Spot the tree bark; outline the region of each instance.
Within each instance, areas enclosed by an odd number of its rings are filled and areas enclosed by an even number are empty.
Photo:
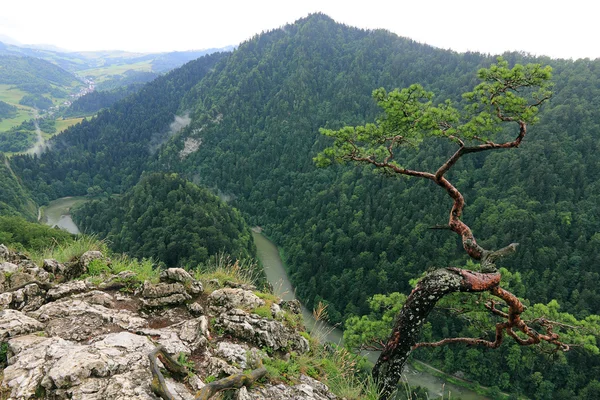
[[[380,399],[388,399],[395,390],[400,379],[404,365],[411,352],[417,343],[424,322],[436,304],[444,295],[454,292],[483,292],[498,286],[500,282],[500,274],[486,274],[455,268],[446,268],[434,271],[426,275],[417,285],[407,299],[395,322],[392,334],[373,369],[373,376],[378,385],[380,393]]]

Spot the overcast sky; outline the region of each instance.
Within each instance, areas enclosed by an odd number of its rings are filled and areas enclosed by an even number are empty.
[[[26,44],[49,44],[71,50],[123,50],[143,52],[202,49],[238,44],[258,33],[276,28],[318,11],[323,12],[339,22],[363,28],[384,28],[402,36],[435,46],[463,52],[468,50],[494,54],[515,50],[561,58],[600,58],[600,49],[597,16],[593,1],[575,0],[556,2],[533,0],[512,0],[492,1],[470,0],[387,0],[338,1],[320,0],[251,0],[239,1],[217,0],[95,0],[0,0],[0,33]]]

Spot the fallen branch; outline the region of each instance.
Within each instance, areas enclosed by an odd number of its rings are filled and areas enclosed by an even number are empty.
[[[153,378],[151,385],[153,392],[163,400],[176,400],[169,391],[166,383],[158,365],[157,360],[159,358],[167,370],[176,377],[182,378],[187,376],[189,372],[187,368],[179,363],[170,355],[165,350],[163,346],[158,346],[148,354],[151,371]],[[258,360],[258,368],[246,373],[235,374],[225,378],[206,384],[197,394],[194,400],[208,400],[220,391],[230,389],[237,389],[243,386],[250,386],[259,379],[265,376],[267,372],[266,368],[262,365],[262,361]]]

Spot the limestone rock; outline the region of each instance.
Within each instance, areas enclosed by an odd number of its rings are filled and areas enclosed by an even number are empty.
[[[142,302],[145,306],[150,308],[167,306],[172,305],[182,304],[191,299],[191,296],[186,291],[184,286],[180,283],[175,283],[171,284],[165,283],[153,284],[148,281],[144,282],[141,294],[143,297]]]
[[[72,294],[84,292],[90,288],[85,281],[72,281],[62,284],[61,284],[48,290],[47,295],[48,300],[56,300],[68,296]]]
[[[286,301],[284,300],[280,302],[280,304],[281,308],[295,314],[300,314],[302,313],[302,309],[301,304],[298,300],[290,300]]]
[[[244,344],[239,344],[227,342],[220,342],[217,346],[216,355],[230,363],[230,364],[237,365],[242,369],[253,368],[252,364],[254,360],[263,359],[267,357],[264,353],[255,348],[251,348]],[[251,360],[248,360],[248,356],[250,356]]]
[[[195,302],[187,304],[187,307],[190,313],[195,316],[199,316],[204,314],[204,308],[199,303]],[[1,301],[0,303],[1,305]]]
[[[92,304],[80,299],[64,299],[66,300],[53,302],[44,305],[34,312],[29,313],[30,316],[46,324],[45,330],[49,336],[57,336],[67,340],[83,341],[106,333],[125,330],[134,331],[147,326],[147,321],[127,310],[113,310],[98,304]]]
[[[216,357],[209,357],[204,364],[203,369],[206,376],[211,376],[218,377],[227,376],[243,372],[241,369],[229,364],[224,360],[220,358]]]
[[[42,338],[34,336],[22,336],[9,341],[9,349],[13,355],[10,364],[5,370],[3,384],[11,389],[11,398],[26,399],[35,398],[35,392],[41,385],[49,398],[96,399],[154,399],[149,386],[151,378],[147,354],[155,346],[145,337],[122,332],[110,335],[90,345],[80,345],[58,338]]]
[[[270,309],[271,313],[274,318],[279,317],[283,312],[283,311],[279,305],[274,303],[272,303]]]
[[[160,274],[160,282],[177,282],[185,284],[186,283],[190,283],[194,281],[193,277],[186,271],[181,268],[170,268],[163,270]]]
[[[296,400],[300,399],[307,400],[334,400],[338,397],[330,392],[327,386],[305,375],[301,375],[301,383],[290,387],[282,384],[276,385],[268,385],[258,388],[252,388],[250,391],[245,388],[240,389],[237,394],[237,400]]]
[[[86,271],[88,267],[91,262],[98,259],[107,261],[108,264],[110,264],[110,260],[107,258],[105,258],[103,254],[99,251],[87,251],[79,258],[79,262]]]
[[[43,269],[50,273],[57,275],[63,275],[66,268],[65,266],[54,259],[44,259],[43,262]]]
[[[3,275],[15,273],[17,271],[19,267],[15,264],[8,262],[0,262],[0,274],[4,274]]]
[[[106,290],[111,290],[120,289],[126,287],[130,284],[135,283],[136,274],[132,271],[123,271],[115,275],[112,275],[99,285],[98,284],[99,289]]]
[[[173,294],[169,296],[163,297],[146,299],[142,299],[142,303],[147,307],[152,308],[162,307],[182,304],[192,298],[187,294]]]
[[[240,339],[256,345],[260,347],[265,346],[275,350],[293,350],[303,353],[309,351],[309,345],[308,341],[294,330],[283,325],[281,322],[262,318],[255,314],[249,314],[239,309],[233,309],[216,317],[216,327],[223,329],[227,332]]]
[[[253,292],[239,288],[226,288],[222,289],[216,290],[210,294],[209,301],[214,311],[219,311],[220,307],[225,310],[236,308],[253,309],[265,305],[265,302],[253,293]]]
[[[232,288],[240,288],[240,289],[252,291],[257,289],[255,285],[248,284],[244,283],[240,283],[232,281],[224,281],[224,286]]]
[[[3,244],[0,244],[0,260],[8,260],[10,252],[7,247]]]
[[[186,294],[185,287],[179,283],[175,283],[171,284],[165,283],[153,284],[146,280],[143,285],[141,295],[145,298],[156,298],[165,297],[169,296],[173,294]]]
[[[5,310],[3,309],[9,308],[13,300],[13,294],[10,292],[0,293],[0,310]]]
[[[16,310],[7,309],[0,311],[0,340],[4,340],[7,338],[27,334],[38,331],[42,331],[44,329],[44,325],[36,320]]]
[[[208,342],[207,337],[209,336],[208,329],[208,319],[205,317],[198,318],[181,322],[162,329],[141,329],[138,333],[153,337],[158,344],[163,345],[168,353],[176,355],[182,353],[189,355],[196,351],[206,348]]]
[[[33,275],[23,272],[19,271],[13,273],[8,280],[10,282],[9,287],[10,289],[15,288],[22,287],[37,280]]]

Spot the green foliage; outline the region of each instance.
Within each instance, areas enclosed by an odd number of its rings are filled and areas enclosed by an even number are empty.
[[[52,100],[42,95],[36,94],[26,94],[19,102],[19,104],[28,106],[33,107],[37,109],[47,109],[54,105],[53,104]]]
[[[243,284],[247,284],[254,285],[258,284],[262,276],[262,272],[257,265],[252,259],[238,260],[234,260],[230,256],[223,253],[219,253],[215,257],[211,257],[208,263],[197,267],[194,271],[194,278],[202,281],[205,286],[210,286],[209,282],[216,279],[219,283],[219,287],[227,281]]]
[[[107,77],[107,79],[98,84],[97,89],[102,92],[110,91],[116,94],[123,91],[122,88],[130,88],[125,90],[125,92],[136,87],[139,89],[142,84],[149,82],[157,78],[159,74],[155,72],[141,71],[129,70],[120,75],[111,75]],[[89,105],[89,100],[95,100],[106,101],[108,96],[104,95],[96,96],[98,95],[92,97],[92,99],[85,100],[84,103]]]
[[[0,121],[4,118],[11,118],[15,116],[17,112],[17,108],[14,106],[7,103],[3,101],[0,101]]]
[[[161,142],[167,139],[171,133],[170,126],[179,107],[182,97],[225,55],[216,54],[204,57],[147,84],[138,92],[116,103],[108,110],[102,111],[91,121],[85,121],[66,130],[60,137],[50,141],[53,151],[44,153],[38,158],[23,156],[13,158],[14,167],[25,181],[38,201],[44,203],[57,198],[75,195],[86,195],[88,187],[99,186],[108,193],[119,193],[132,187],[142,175],[142,171],[150,169],[148,165],[152,158],[150,142]],[[65,156],[65,150],[69,155]]]
[[[32,119],[23,122],[18,126],[13,127],[5,132],[0,132],[0,151],[13,152],[22,152],[32,147],[37,139],[36,130],[36,121]],[[56,132],[56,120],[48,118],[44,118],[37,121],[38,126],[43,132],[51,134]]]
[[[21,216],[31,221],[37,219],[37,207],[28,191],[22,186],[20,181],[12,171],[9,160],[4,155],[0,153],[0,215],[5,216]]]
[[[395,319],[406,300],[406,295],[396,292],[388,295],[375,295],[368,301],[371,313],[360,317],[354,316],[347,319],[345,323],[346,328],[344,331],[344,344],[351,349],[359,348],[364,345],[374,345],[381,342],[389,337]]]
[[[192,374],[195,369],[195,364],[193,361],[189,360],[188,355],[182,352],[180,352],[177,358],[177,362],[184,367],[188,369],[189,373]]]
[[[39,251],[52,246],[63,246],[71,244],[74,240],[72,235],[67,232],[37,223],[29,222],[20,217],[16,217],[0,216],[0,243],[21,250]]]
[[[549,386],[550,382],[555,382],[559,385],[574,384],[585,372],[580,369],[580,365],[586,365],[592,376],[600,367],[598,356],[598,342],[600,338],[600,318],[595,315],[580,320],[567,313],[561,312],[557,301],[553,300],[548,304],[534,304],[528,307],[522,317],[536,329],[543,330],[535,321],[543,318],[557,322],[553,331],[559,334],[563,342],[573,345],[569,353],[555,352],[555,347],[543,344],[539,347],[523,347],[515,343],[511,338],[507,338],[499,349],[492,351],[482,348],[457,345],[437,348],[416,352],[416,356],[449,373],[461,371],[467,374],[467,378],[487,386],[494,386],[517,393],[528,392],[533,393],[552,392]],[[494,323],[501,322],[481,305],[490,299],[488,295],[459,294],[444,297],[424,328],[423,341],[434,341],[449,337],[493,337]],[[346,345],[355,348],[365,345],[380,343],[388,338],[394,317],[402,306],[405,296],[395,293],[386,296],[376,295],[369,302],[371,314],[361,317],[352,317],[347,321],[344,339]],[[503,281],[518,289],[519,276],[502,269]],[[515,381],[514,376],[526,372],[531,375],[530,381]],[[524,304],[529,304],[528,300],[523,300]]]
[[[30,85],[32,87],[23,86],[26,90],[36,86],[40,86],[46,91],[50,84],[67,86],[71,85],[75,78],[72,74],[51,63],[38,58],[28,57],[22,57],[6,55],[0,55],[0,70],[2,70],[0,77],[0,84]]]
[[[530,123],[536,121],[539,105],[551,97],[550,86],[551,66],[542,67],[538,64],[516,65],[510,69],[506,60],[499,58],[498,63],[479,70],[478,77],[483,81],[471,91],[462,96],[468,101],[461,113],[449,99],[437,106],[432,103],[434,94],[425,90],[422,86],[415,84],[400,90],[396,89],[388,94],[384,88],[373,91],[373,97],[384,113],[377,122],[355,127],[345,127],[338,130],[320,129],[323,135],[334,138],[334,143],[321,152],[315,159],[318,166],[326,166],[333,159],[339,162],[349,161],[370,162],[379,167],[397,168],[401,166],[394,157],[400,147],[416,148],[424,139],[439,136],[454,140],[488,140],[493,139],[494,134],[501,132],[501,125],[506,122],[521,122]]]
[[[268,372],[268,379],[275,382],[296,383],[302,373],[326,384],[333,393],[340,397],[350,400],[374,400],[378,398],[375,386],[368,376],[366,361],[362,358],[342,348],[332,348],[317,344],[312,346],[309,353],[300,355],[292,352],[288,361],[273,357],[264,360],[264,365]]]
[[[126,97],[140,90],[142,86],[141,84],[131,84],[126,86],[117,88],[112,90],[97,90],[76,99],[66,111],[65,110],[64,116],[76,116],[91,115],[105,108],[107,108]]]
[[[98,233],[102,238],[110,239],[112,249],[117,252],[124,252],[135,258],[152,258],[163,263],[169,267],[188,266],[192,268],[207,263],[211,257],[223,252],[237,259],[244,259],[256,254],[250,230],[238,212],[225,204],[207,190],[199,187],[173,174],[153,174],[145,177],[135,186],[121,197],[89,202],[73,211],[73,216],[81,230]]]
[[[474,123],[469,136],[495,122],[478,114],[489,111],[490,104],[461,97],[478,85],[475,72],[494,63],[494,58],[480,54],[444,51],[398,37],[386,31],[366,31],[336,24],[324,15],[312,15],[284,28],[259,35],[241,44],[235,52],[201,58],[147,84],[140,91],[53,140],[53,151],[36,158],[21,156],[10,159],[16,174],[41,203],[68,195],[85,195],[90,187],[97,186],[107,193],[122,193],[136,183],[144,170],[176,171],[228,197],[252,224],[257,225],[284,250],[286,263],[298,295],[309,309],[326,299],[331,320],[341,323],[347,316],[369,314],[367,299],[377,293],[409,292],[410,282],[428,268],[467,263],[456,236],[426,228],[446,221],[449,198],[427,182],[392,181],[359,167],[338,166],[317,170],[311,159],[331,143],[317,129],[338,130],[344,126],[376,121],[381,111],[372,97],[373,88],[405,88],[417,82],[436,97],[421,101],[446,112],[436,120],[452,120],[448,114],[454,109],[463,114],[468,103]],[[467,199],[464,216],[484,248],[500,248],[511,242],[520,242],[519,250],[509,260],[512,272],[520,272],[520,287],[533,303],[548,304],[554,299],[579,320],[600,312],[600,275],[596,269],[600,259],[600,169],[593,167],[598,164],[600,121],[600,60],[553,60],[508,52],[504,57],[509,65],[536,63],[553,67],[553,98],[537,116],[540,121],[530,129],[519,151],[506,151],[463,158],[448,175]],[[557,363],[553,356],[539,356],[519,348],[520,374],[509,372],[514,387],[533,396],[539,385],[528,378],[539,369],[547,382],[554,382],[557,395],[572,399],[600,373],[597,359],[576,350],[566,354],[569,367]],[[395,158],[406,166],[417,165],[434,172],[457,148],[444,138],[432,137],[419,143],[419,153],[408,147],[399,148]],[[164,141],[175,114],[191,110],[192,123],[151,155],[148,144],[155,133]],[[475,375],[483,382],[496,380],[494,370],[508,351],[487,352]],[[428,332],[437,337],[458,334],[467,324],[461,320],[449,322],[445,315]],[[469,368],[455,360],[473,360],[454,348],[451,354],[432,350],[431,359],[448,360],[448,368]],[[201,146],[193,153],[182,155],[186,138],[201,139]],[[497,139],[514,138],[514,132],[505,129],[495,134]]]
[[[273,319],[273,316],[271,312],[270,307],[271,306],[260,306],[252,310],[252,313],[256,314],[263,318],[272,319]]]
[[[88,270],[87,275],[90,276],[100,276],[109,274],[111,271],[111,269],[107,263],[103,260],[99,259],[95,259],[90,262],[88,266]]]
[[[8,359],[8,342],[0,342],[0,369],[4,369],[8,364],[7,365]]]
[[[11,152],[21,152],[26,150],[34,144],[36,139],[35,126],[32,120],[22,122],[19,126],[12,127],[7,132],[0,132],[0,151]]]
[[[105,243],[92,236],[83,235],[79,235],[73,240],[60,242],[59,241],[37,251],[32,252],[31,257],[35,262],[41,265],[44,259],[55,259],[60,262],[64,263],[72,260],[78,258],[86,252],[92,250],[100,251],[107,255],[108,251]],[[55,231],[59,232],[63,235],[74,236],[62,230],[51,229]],[[49,227],[42,225],[37,225],[40,227],[50,229]]]

